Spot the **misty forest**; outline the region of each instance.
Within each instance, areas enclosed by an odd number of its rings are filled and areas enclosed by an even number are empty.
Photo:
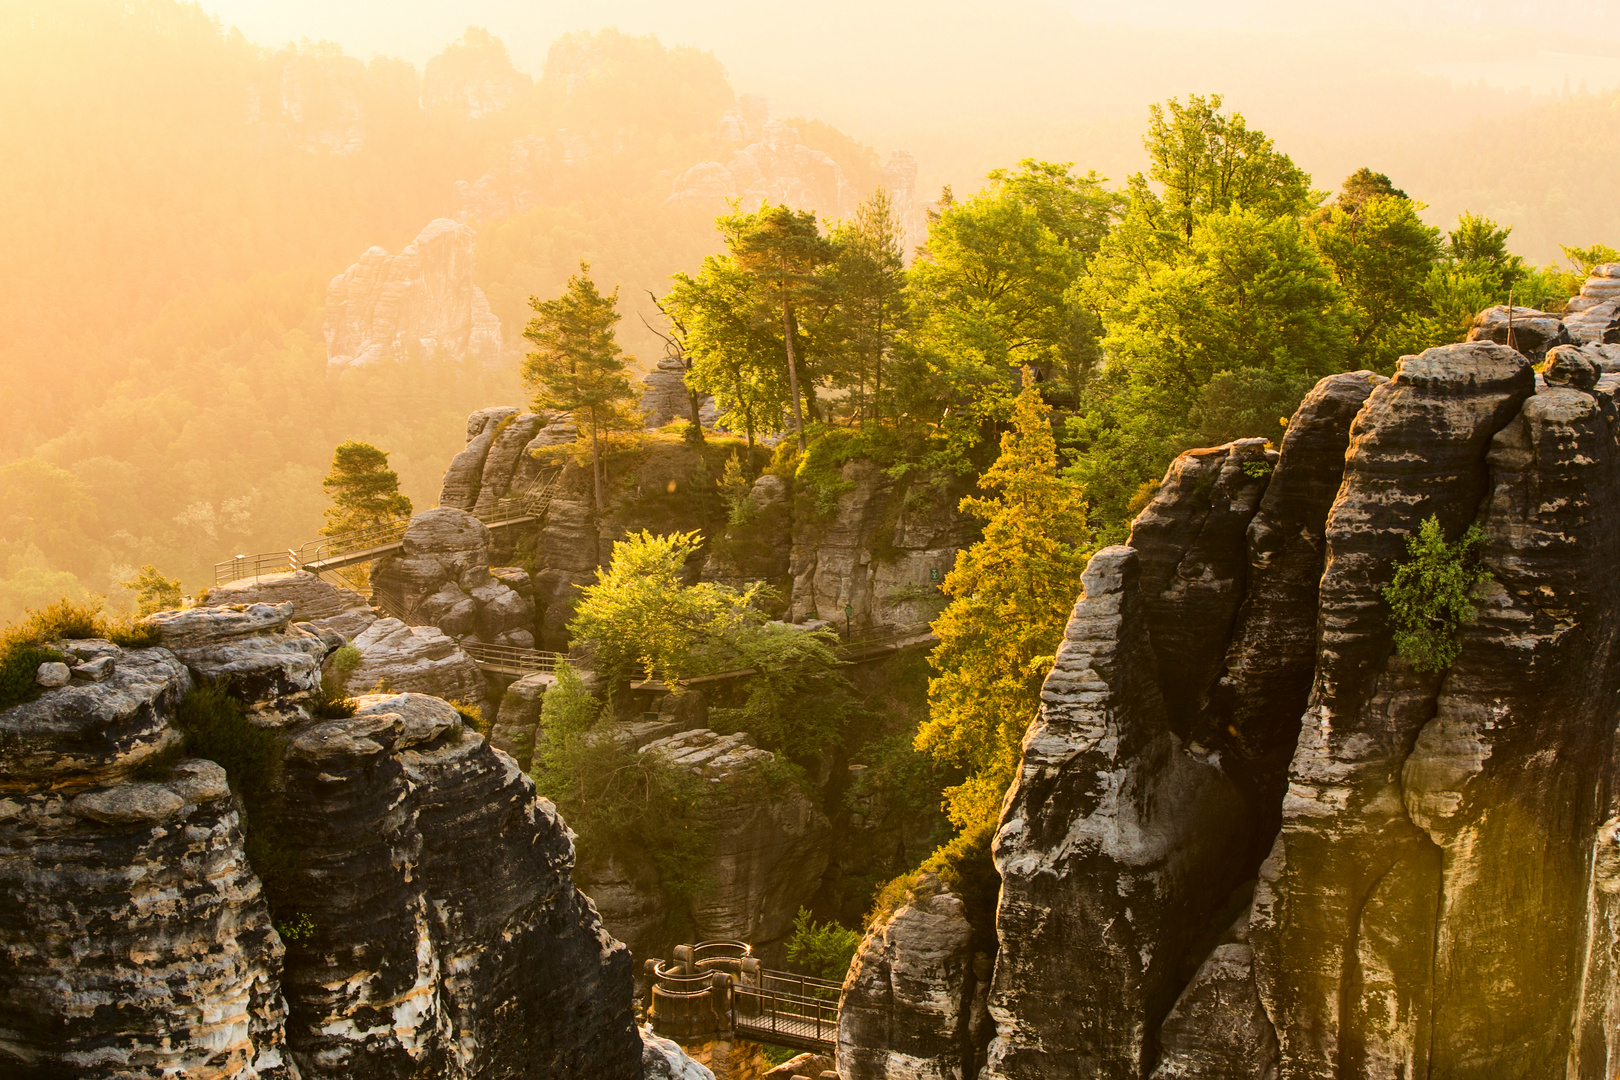
[[[0,1],[0,792],[0,1074],[25,1078],[808,1080],[1432,1080],[1620,1077],[1620,453],[1620,210],[1602,185],[1620,145],[1620,89],[1468,83],[1488,58],[1620,70],[1620,47],[1535,4],[1499,6],[1506,31],[1390,19],[1385,32],[1074,21],[1063,5],[1012,4],[1000,28],[950,16],[914,40],[952,72],[860,108],[861,73],[828,51],[815,79],[723,39],[727,55],[604,19],[535,42],[473,25],[417,60],[311,39],[268,45],[233,25],[230,2]],[[1080,34],[1100,60],[1061,85],[1036,62]],[[983,33],[982,64],[954,68],[950,33]],[[882,4],[848,41],[898,42]],[[1416,63],[1448,34],[1479,62]],[[1131,46],[1166,60],[1148,76],[1120,60]],[[1067,86],[1013,106],[1009,87]],[[999,50],[1027,42],[1026,73]]]

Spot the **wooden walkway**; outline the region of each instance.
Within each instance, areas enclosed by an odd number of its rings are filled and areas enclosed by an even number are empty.
[[[688,1040],[724,1036],[813,1053],[835,1054],[841,985],[808,976],[761,968],[749,945],[732,941],[714,941],[676,948],[674,961],[648,961],[647,970],[652,979],[649,1019],[655,1032],[668,1037]]]

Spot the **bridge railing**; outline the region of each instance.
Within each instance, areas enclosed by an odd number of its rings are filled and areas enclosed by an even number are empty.
[[[367,528],[321,538],[307,543],[299,549],[299,558],[303,564],[319,562],[376,547],[388,545],[401,541],[410,521],[410,517],[401,517]]]
[[[559,654],[499,644],[473,643],[462,643],[462,649],[477,662],[484,665],[534,672],[555,673]]]
[[[836,1043],[838,1030],[838,1001],[820,998],[802,997],[786,992],[738,984],[731,987],[731,1004],[734,1029],[740,1034],[747,1033],[790,1041],[811,1040],[820,1043]]]
[[[538,477],[520,494],[506,496],[497,501],[494,506],[477,515],[485,523],[504,521],[528,517],[542,517],[559,487],[562,470],[557,469]]]
[[[927,622],[875,627],[855,633],[841,639],[839,649],[849,650],[875,646],[912,637],[932,634],[931,623]]]
[[[233,581],[295,571],[301,566],[297,553],[289,549],[277,552],[238,555],[229,560],[215,564],[215,585],[224,584]]]

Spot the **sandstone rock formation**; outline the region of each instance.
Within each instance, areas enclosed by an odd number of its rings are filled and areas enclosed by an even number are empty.
[[[461,39],[427,61],[423,71],[422,106],[431,114],[473,119],[490,116],[506,108],[532,88],[532,81],[514,68],[504,44],[484,30],[471,26]]]
[[[947,482],[915,481],[902,492],[880,466],[867,459],[854,459],[842,466],[841,479],[847,486],[829,515],[820,511],[811,492],[796,492],[791,570],[792,580],[791,616],[794,622],[816,617],[833,620],[842,630],[846,614],[852,630],[878,626],[904,626],[931,620],[939,609],[937,585],[954,564],[957,550],[971,542],[977,533],[976,522],[955,510],[961,494]]]
[[[660,428],[678,419],[690,422],[692,415],[693,396],[685,384],[685,364],[678,357],[664,356],[659,361],[655,369],[642,380],[645,387],[639,405],[648,428]],[[713,429],[719,414],[711,394],[697,394],[698,423]]]
[[[762,202],[785,203],[831,217],[850,212],[863,194],[851,191],[840,166],[828,154],[803,146],[798,130],[781,121],[767,120],[761,127],[757,140],[729,154],[725,160],[695,164],[677,179],[670,200],[677,202],[722,202],[733,197],[750,209]]]
[[[335,587],[310,573],[302,570],[243,579],[208,589],[207,602],[209,606],[232,606],[262,603],[274,605],[289,603],[293,606],[291,621],[309,623],[317,629],[335,632],[351,640],[373,623],[378,616],[368,603],[353,591]]]
[[[829,860],[830,824],[803,791],[791,781],[774,781],[768,771],[776,755],[752,745],[745,733],[724,736],[699,728],[647,743],[641,751],[699,779],[704,792],[694,815],[710,835],[710,863],[701,870],[708,884],[692,902],[690,914],[698,940],[727,939],[747,941],[766,951],[785,940],[800,902],[814,893]],[[579,872],[582,885],[596,900],[611,931],[626,939],[638,957],[662,955],[676,942],[661,938],[656,870],[630,863],[631,853],[591,853]]]
[[[1550,348],[1563,344],[1569,344],[1572,339],[1562,320],[1557,316],[1531,308],[1516,306],[1510,310],[1505,304],[1484,310],[1476,317],[1467,337],[1467,341],[1486,341],[1506,345],[1519,351],[1534,363],[1539,363]]]
[[[401,360],[414,356],[496,362],[503,343],[499,322],[474,280],[475,238],[472,228],[441,217],[429,223],[401,253],[392,257],[381,247],[372,247],[352,267],[335,277],[327,288],[325,337],[329,365],[337,369]]]
[[[912,887],[907,900],[893,914],[872,928],[861,942],[844,984],[839,1010],[838,1063],[842,1080],[972,1080],[977,1054],[970,1033],[975,992],[973,934],[962,900],[931,874],[924,874]]]
[[[1582,287],[1580,294],[1567,302],[1563,320],[1571,341],[1578,345],[1598,345],[1620,343],[1620,264],[1610,263],[1597,266]]]
[[[455,640],[434,626],[408,626],[395,618],[381,618],[351,642],[360,653],[360,663],[343,680],[344,687],[351,693],[364,692],[379,688],[394,692],[426,693],[449,700],[481,702],[486,692],[484,679],[476,664]]]
[[[455,640],[474,640],[531,649],[534,644],[534,609],[527,572],[503,567],[504,579],[490,569],[491,531],[471,513],[449,507],[440,507],[414,514],[404,533],[401,553],[378,560],[372,570],[373,595],[405,621],[438,628]]]
[[[679,1045],[672,1040],[657,1037],[644,1028],[639,1032],[642,1040],[642,1080],[715,1080],[714,1073],[705,1066],[689,1058]]]
[[[1358,372],[1323,380],[1297,411],[1277,453],[1244,442],[1178,459],[1126,545],[1096,554],[1031,729],[993,848],[1002,881],[986,1078],[1209,1078],[1608,1075],[1617,1011],[1616,762],[1615,546],[1620,470],[1619,384],[1582,347],[1552,345],[1539,388],[1525,355],[1481,340],[1404,358],[1391,381]],[[1479,523],[1490,576],[1448,671],[1420,672],[1395,653],[1383,591],[1421,521],[1434,515],[1451,538]],[[901,1037],[869,1029],[843,1049],[845,1062],[885,1060]],[[890,921],[880,941],[897,954],[929,937]],[[860,986],[876,940],[868,938],[845,998]],[[944,994],[963,986],[951,975],[928,984]]]
[[[305,708],[311,670],[337,638],[308,653],[310,634],[288,624],[292,606],[171,612],[156,620],[169,647],[124,650],[105,642],[65,642],[63,649],[112,664],[102,681],[78,680],[0,716],[0,1015],[0,1072],[21,1077],[171,1075],[258,1078],[502,1076],[640,1078],[642,1049],[632,1021],[629,958],[572,883],[570,834],[527,779],[437,698],[409,695],[362,699],[353,718],[313,720]],[[183,739],[174,725],[178,704],[197,679],[225,677],[282,755],[272,793],[245,807],[231,777],[212,760],[173,758]],[[253,861],[279,851],[268,873]]]
[[[555,676],[545,672],[534,672],[519,678],[504,690],[490,734],[491,745],[513,757],[523,771],[528,772],[532,764],[538,735],[543,696],[546,690],[556,683]]]

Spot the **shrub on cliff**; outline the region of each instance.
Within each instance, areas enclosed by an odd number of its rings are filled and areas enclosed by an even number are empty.
[[[73,639],[101,638],[125,648],[144,648],[158,644],[158,632],[146,624],[133,622],[126,617],[105,615],[99,601],[81,602],[65,598],[40,609],[27,611],[24,618],[0,631],[0,710],[35,699],[43,690],[35,680],[39,664],[69,660],[63,653],[49,647],[50,642]]]
[[[1476,588],[1491,578],[1491,572],[1480,563],[1487,537],[1477,524],[1471,525],[1455,543],[1448,544],[1438,518],[1434,514],[1422,522],[1418,534],[1407,538],[1408,560],[1396,566],[1393,580],[1382,593],[1390,605],[1396,652],[1419,672],[1442,672],[1454,663],[1460,651],[1460,628],[1477,617],[1471,599]]]
[[[797,913],[792,934],[786,946],[789,962],[812,977],[838,982],[842,982],[861,940],[861,934],[832,921],[817,925],[808,909],[801,906]]]
[[[350,440],[335,447],[330,473],[321,482],[334,504],[325,511],[326,523],[320,531],[322,535],[336,535],[385,523],[411,514],[412,502],[398,491],[398,474],[387,467],[388,453],[368,443]]]

